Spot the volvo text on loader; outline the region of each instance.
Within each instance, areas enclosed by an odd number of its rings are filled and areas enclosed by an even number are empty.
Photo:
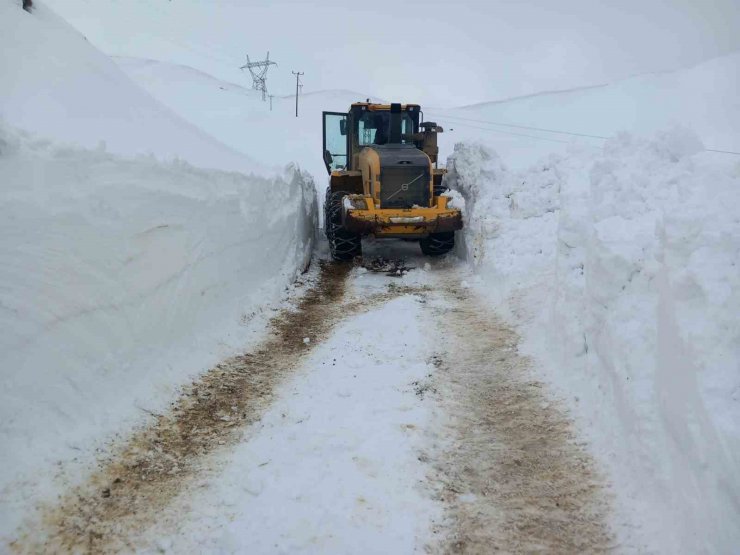
[[[333,259],[347,260],[361,254],[361,237],[371,234],[378,238],[401,238],[419,241],[423,253],[430,255],[442,255],[454,247],[454,232],[463,226],[460,210],[448,207],[449,198],[443,195],[442,179],[446,170],[437,168],[437,133],[443,130],[433,122],[420,122],[421,114],[420,106],[413,104],[376,104],[368,102],[353,103],[347,113],[323,112],[323,157],[330,179],[324,206],[325,230]]]

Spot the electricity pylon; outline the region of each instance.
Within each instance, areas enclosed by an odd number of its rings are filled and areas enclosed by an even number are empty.
[[[266,59],[262,61],[252,62],[250,59],[248,54],[247,57],[247,64],[239,68],[242,69],[248,68],[253,79],[253,89],[262,92],[262,100],[265,101],[267,96],[266,75],[270,65],[278,65],[273,61],[269,61],[269,50],[267,53]]]

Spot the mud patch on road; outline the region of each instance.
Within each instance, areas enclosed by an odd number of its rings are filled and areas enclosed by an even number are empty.
[[[435,310],[437,320],[450,348],[440,359],[434,380],[442,403],[448,408],[452,421],[448,428],[448,443],[442,454],[434,457],[432,481],[440,484],[437,494],[447,507],[445,521],[435,530],[444,540],[431,551],[445,553],[590,553],[608,551],[613,542],[607,523],[609,504],[603,481],[596,471],[594,463],[583,447],[578,445],[566,414],[546,393],[542,384],[531,379],[530,361],[517,352],[518,336],[464,291],[450,286],[444,296],[449,305]]]
[[[326,337],[335,324],[353,310],[342,306],[346,280],[352,265],[323,263],[316,281],[293,309],[283,311],[271,320],[271,336],[251,352],[224,361],[192,383],[172,405],[167,414],[158,415],[153,424],[137,432],[108,458],[99,462],[99,468],[84,485],[75,488],[52,507],[41,508],[40,522],[29,523],[10,546],[16,552],[123,552],[136,550],[136,534],[157,519],[157,514],[192,482],[206,456],[239,440],[247,424],[258,421],[275,393],[276,387],[314,345]]]
[[[362,267],[372,272],[378,273],[382,273],[390,277],[402,277],[415,268],[412,266],[408,266],[405,260],[401,258],[391,259],[379,256],[369,258],[359,258],[355,259],[355,265]]]

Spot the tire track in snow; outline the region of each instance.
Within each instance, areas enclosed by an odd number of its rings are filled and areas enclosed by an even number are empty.
[[[275,399],[246,440],[220,458],[222,464],[168,507],[157,524],[146,532],[139,545],[169,553],[274,553],[311,555],[345,553],[388,555],[420,552],[431,535],[431,524],[442,516],[441,504],[435,501],[426,485],[427,465],[420,464],[417,456],[426,439],[423,432],[436,405],[432,399],[422,400],[417,384],[426,381],[431,369],[426,360],[432,344],[423,317],[427,290],[391,277],[364,274],[358,268],[352,274],[345,302],[361,304],[370,298],[372,307],[343,319],[277,390]],[[376,297],[385,298],[389,292],[395,295],[386,302],[372,302]]]
[[[347,316],[351,309],[342,306],[347,276],[352,266],[321,262],[318,280],[300,300],[295,310],[284,310],[269,322],[273,334],[251,352],[228,359],[201,376],[174,402],[168,414],[158,415],[154,423],[136,432],[107,459],[99,462],[97,471],[83,484],[74,488],[54,504],[40,508],[38,521],[25,524],[9,547],[14,551],[23,553],[76,552],[94,553],[136,550],[134,541],[138,531],[156,520],[158,512],[189,486],[201,471],[207,456],[239,441],[246,426],[258,420],[270,402],[275,389],[317,342],[326,337],[337,322]],[[303,341],[307,336],[313,340],[310,344]]]
[[[574,436],[570,422],[563,410],[548,397],[543,385],[531,377],[528,359],[517,353],[518,336],[449,276],[441,289],[444,298],[433,310],[445,351],[436,357],[435,387],[452,420],[443,452],[434,456],[432,480],[439,481],[439,496],[447,507],[445,523],[436,530],[442,539],[433,550],[445,553],[584,553],[603,552],[613,548],[613,539],[608,527],[609,504],[603,480],[595,470],[594,462]]]

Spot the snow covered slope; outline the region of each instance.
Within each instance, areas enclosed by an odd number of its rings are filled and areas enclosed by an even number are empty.
[[[452,153],[455,142],[475,140],[493,145],[510,166],[524,168],[552,152],[565,152],[570,144],[577,143],[598,152],[605,141],[597,137],[610,137],[621,131],[652,133],[676,124],[687,126],[696,131],[707,147],[740,151],[740,140],[736,131],[740,126],[740,103],[735,92],[740,88],[740,52],[684,70],[636,77],[608,85],[538,95],[454,109],[424,107],[425,117],[442,124],[447,131],[440,136],[441,159]],[[294,118],[294,97],[274,98],[272,113],[255,91],[236,84],[224,82],[194,69],[165,62],[130,58],[116,58],[122,69],[136,82],[183,117],[225,141],[231,147],[251,154],[268,163],[276,163],[285,150],[319,181],[323,182],[325,171],[320,155],[321,111],[345,111],[351,102],[365,99],[367,95],[350,91],[319,91],[302,95],[300,99],[300,118]],[[531,128],[548,129],[563,133],[540,131]],[[275,148],[276,143],[284,145],[284,149]],[[402,101],[416,101],[412,99],[391,99]]]
[[[532,163],[535,159],[553,152],[565,152],[569,143],[575,142],[601,149],[603,141],[582,135],[610,137],[621,131],[649,134],[677,125],[688,127],[698,134],[706,148],[740,151],[740,98],[737,93],[740,88],[740,51],[683,70],[639,76],[601,86],[547,93],[453,109],[426,109],[427,117],[455,131],[441,135],[440,142],[442,152],[451,153],[454,143],[464,140],[479,140],[493,145],[509,164],[522,168]]]
[[[181,157],[198,166],[250,172],[261,170],[260,164],[231,149],[184,121],[129,80],[110,58],[94,49],[86,39],[40,2],[36,3],[32,14],[22,11],[15,0],[0,0],[1,43],[3,54],[0,60],[0,117],[7,123],[42,136],[75,143],[88,148],[96,148],[102,141],[111,153],[128,155],[152,153],[161,157]]]
[[[237,84],[225,82],[192,68],[160,61],[125,58],[115,58],[123,71],[135,82],[184,118],[217,137],[234,149],[245,152],[267,164],[279,164],[286,158],[299,161],[301,168],[311,173],[323,194],[327,174],[321,156],[322,126],[321,111],[346,111],[353,102],[367,99],[364,94],[343,90],[321,91],[302,94],[299,101],[299,118],[295,117],[295,96],[272,98],[272,112],[269,102],[262,102],[260,93]]]
[[[523,330],[528,351],[538,360],[541,370],[570,406],[613,481],[621,510],[620,544],[626,551],[674,553],[731,553],[740,543],[740,483],[736,477],[740,462],[740,258],[740,160],[705,153],[695,133],[679,128],[647,140],[624,133],[609,141],[601,152],[575,147],[521,171],[510,170],[494,150],[482,144],[459,144],[450,159],[447,183],[464,195],[466,214],[460,253],[478,270],[478,287]]]
[[[243,348],[249,332],[246,322],[266,304],[277,300],[288,283],[310,260],[316,223],[316,198],[312,179],[292,166],[270,172],[183,120],[138,88],[109,60],[39,2],[29,15],[13,0],[0,0],[0,107],[4,120],[0,122],[0,417],[0,536],[10,533],[38,499],[56,493],[55,463],[75,458],[88,463],[103,440],[130,427],[168,403],[175,388],[230,353]],[[285,152],[280,166],[291,161]]]
[[[84,0],[53,0],[53,4],[107,54],[132,57],[122,61],[122,68],[140,85],[188,120],[208,130],[238,150],[247,151],[262,160],[273,160],[277,155],[268,137],[285,138],[287,151],[297,156],[300,166],[323,180],[324,172],[319,144],[321,110],[345,110],[351,101],[367,98],[374,87],[360,94],[337,91],[314,92],[303,96],[300,119],[293,118],[292,95],[283,101],[275,97],[273,115],[266,103],[255,102],[248,73],[240,73],[238,67],[243,64],[242,49],[251,41],[262,42],[259,34],[242,43],[241,25],[228,20],[228,14],[238,13],[232,4],[204,12],[203,6],[195,1],[163,6],[142,2],[100,2],[93,4]],[[440,107],[424,106],[426,118],[441,122],[449,131],[440,138],[442,160],[451,153],[455,142],[474,139],[494,143],[509,165],[523,167],[552,152],[562,152],[573,139],[600,148],[604,141],[485,123],[490,121],[517,126],[533,127],[609,137],[620,131],[654,132],[679,122],[695,130],[708,148],[740,150],[732,131],[739,127],[740,111],[736,93],[740,85],[740,54],[732,54],[685,70],[640,76],[599,86],[549,93],[458,108],[459,101],[452,96]],[[281,57],[281,67],[270,69],[272,91],[292,91],[292,78]],[[281,38],[276,45],[288,53],[298,49],[312,52],[315,45]],[[449,85],[432,76],[428,82],[418,81],[418,87],[444,89]],[[492,71],[482,79],[501,82],[512,78]],[[254,17],[269,19],[261,5],[249,8]],[[245,129],[259,130],[262,141],[249,141]],[[333,75],[337,70],[328,61],[321,72]],[[384,98],[389,101],[418,102],[419,98]],[[384,76],[376,88],[392,86]],[[368,72],[382,75],[383,63]],[[236,92],[234,83],[245,87],[244,96]],[[354,82],[338,82],[342,86],[355,90]],[[323,6],[330,14],[334,7]],[[307,92],[311,82],[307,76]]]

